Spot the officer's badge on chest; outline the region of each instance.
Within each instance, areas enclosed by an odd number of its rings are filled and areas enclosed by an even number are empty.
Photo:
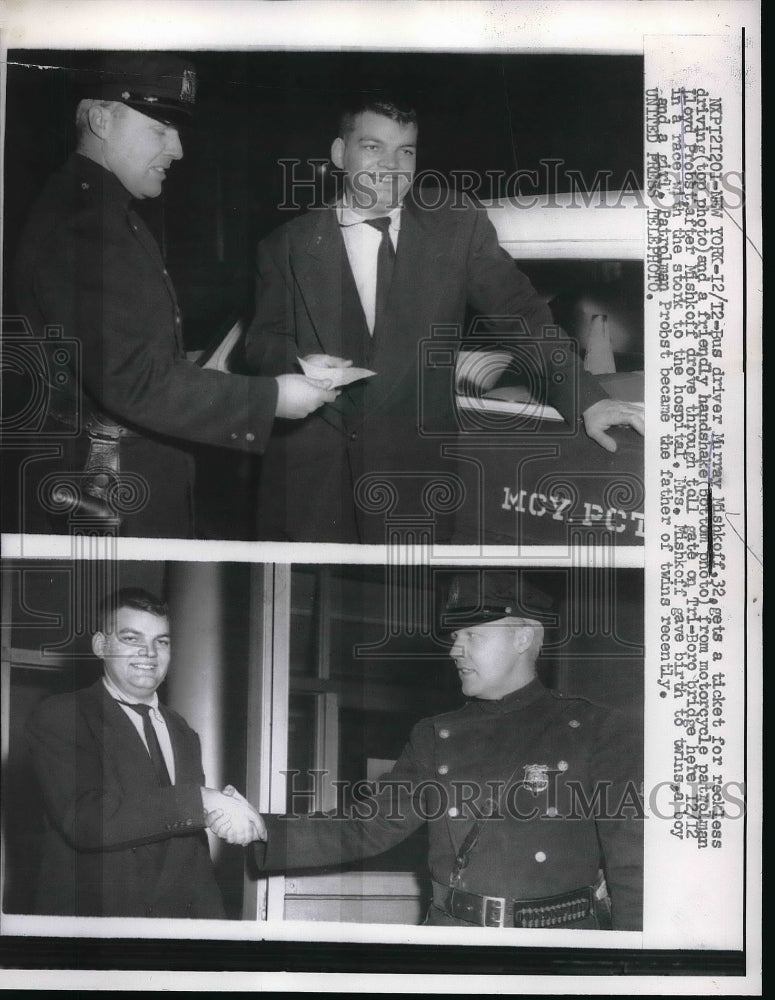
[[[549,764],[539,763],[524,765],[524,772],[523,785],[529,789],[534,796],[546,791],[549,786],[548,772],[552,769]]]

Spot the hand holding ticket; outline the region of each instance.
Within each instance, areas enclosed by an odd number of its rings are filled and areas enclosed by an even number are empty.
[[[352,361],[324,354],[317,354],[297,359],[305,376],[309,378],[328,382],[335,388],[345,386],[361,379],[373,376],[377,372],[352,366]]]

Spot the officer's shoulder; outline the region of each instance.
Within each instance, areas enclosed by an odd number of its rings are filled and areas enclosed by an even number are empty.
[[[578,694],[571,694],[555,689],[547,689],[553,708],[558,712],[578,715],[579,717],[601,719],[615,717],[620,714],[617,709],[605,706],[586,697]]]
[[[428,730],[433,730],[457,719],[464,718],[469,710],[468,702],[456,708],[446,712],[424,718],[417,723],[417,727]]]

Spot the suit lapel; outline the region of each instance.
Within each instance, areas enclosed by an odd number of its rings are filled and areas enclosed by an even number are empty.
[[[344,246],[333,208],[328,208],[310,215],[311,226],[300,234],[292,237],[289,258],[293,277],[320,353],[338,354],[342,316],[341,299],[341,271],[343,260]]]

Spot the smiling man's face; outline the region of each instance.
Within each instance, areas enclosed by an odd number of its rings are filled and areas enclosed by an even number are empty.
[[[110,633],[99,632],[94,635],[92,645],[95,655],[103,660],[105,674],[123,695],[144,702],[149,702],[165,678],[169,667],[170,657],[169,623],[168,618],[130,607],[121,607],[116,612],[114,630]]]
[[[411,186],[416,167],[417,125],[412,123],[403,124],[370,110],[356,116],[352,131],[343,138],[337,138],[332,145],[332,160],[337,167],[345,172],[345,184],[351,206],[366,218],[374,218],[388,213],[402,201]]]

